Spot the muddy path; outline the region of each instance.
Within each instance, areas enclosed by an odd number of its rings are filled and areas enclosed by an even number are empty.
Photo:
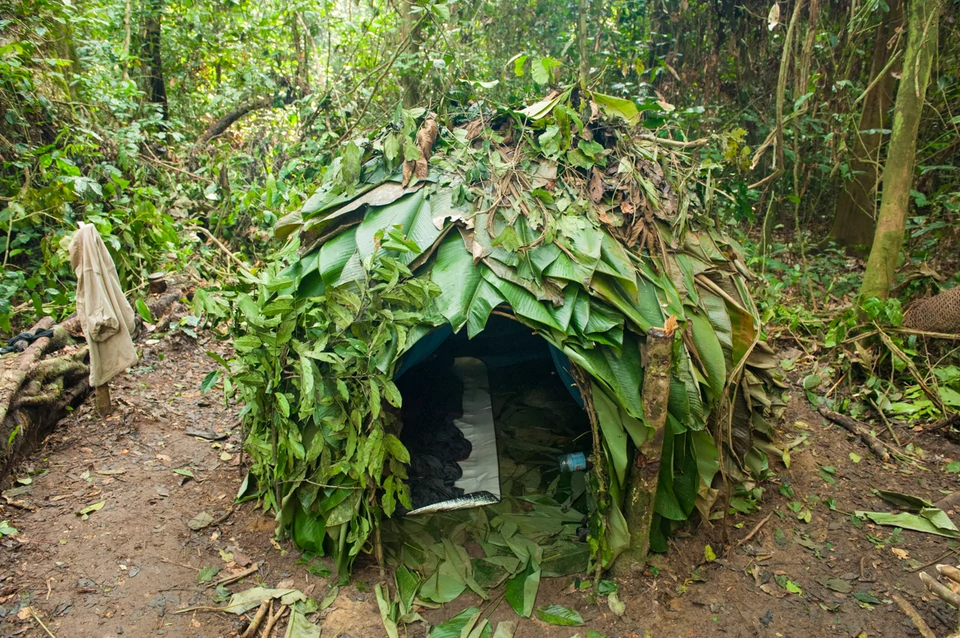
[[[223,603],[212,582],[261,562],[258,572],[225,588],[233,593],[255,585],[293,587],[321,600],[335,583],[324,560],[304,561],[288,541],[272,541],[273,523],[251,504],[232,505],[243,475],[236,406],[224,406],[216,392],[201,394],[199,384],[214,365],[203,351],[221,347],[213,339],[199,344],[182,336],[146,344],[141,363],[113,384],[117,412],[103,422],[92,410],[92,399],[71,414],[15,474],[13,504],[0,504],[0,517],[20,532],[0,539],[0,636],[114,637],[141,636],[211,637],[237,635],[247,622],[243,617],[204,609]],[[790,469],[771,459],[775,478],[764,484],[758,511],[680,531],[644,579],[618,583],[626,610],[622,618],[613,614],[603,598],[576,588],[572,578],[544,580],[536,604],[558,603],[581,612],[584,627],[554,627],[535,619],[519,619],[497,594],[486,601],[468,594],[440,609],[423,612],[435,624],[473,605],[488,611],[493,622],[515,621],[517,637],[566,638],[591,629],[607,636],[919,636],[891,597],[896,592],[912,603],[939,636],[956,629],[957,612],[924,594],[916,572],[938,561],[955,563],[960,544],[945,538],[864,523],[850,516],[856,510],[890,511],[890,507],[870,491],[877,488],[909,493],[934,501],[960,487],[957,474],[948,470],[960,449],[940,437],[901,428],[899,437],[912,442],[913,462],[882,463],[840,429],[825,422],[795,393],[781,427],[783,440],[806,439],[792,450]],[[384,635],[373,590],[380,571],[368,561],[319,618],[325,636],[379,637]],[[407,635],[425,636],[423,625],[411,625]]]

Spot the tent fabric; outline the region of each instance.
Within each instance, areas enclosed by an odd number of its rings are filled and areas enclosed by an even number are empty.
[[[551,357],[558,375],[569,393],[574,400],[582,410],[585,406],[584,401],[580,391],[571,373],[571,360],[552,344],[548,344]]]
[[[136,326],[133,311],[124,295],[114,263],[95,226],[88,224],[83,226],[76,232],[69,245],[70,260],[77,277],[76,308],[82,330],[89,347],[90,357],[90,384],[95,387],[103,385],[137,361],[138,357],[130,335]]]
[[[454,333],[449,323],[429,333],[414,344],[403,356],[394,375],[394,379],[398,379],[417,365],[425,361],[446,343],[448,339],[454,337]],[[584,409],[584,401],[571,373],[571,363],[568,357],[551,344],[544,343],[547,347],[557,373],[564,386],[580,408]],[[507,351],[486,354],[478,357],[490,368],[505,367],[533,359],[542,358],[543,353],[527,349],[511,348]]]
[[[428,359],[436,350],[440,348],[447,339],[453,335],[452,327],[448,324],[430,332],[419,340],[403,355],[401,361],[397,364],[397,369],[394,375],[394,379],[398,379],[412,368]]]

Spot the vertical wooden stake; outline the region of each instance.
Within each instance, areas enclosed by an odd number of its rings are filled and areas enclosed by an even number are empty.
[[[667,413],[673,357],[673,336],[677,320],[670,316],[664,328],[653,327],[648,331],[642,353],[644,373],[641,393],[645,423],[654,429],[654,433],[636,452],[625,489],[624,515],[630,532],[630,547],[617,558],[612,569],[616,576],[639,575],[645,568],[650,545],[650,533],[654,512],[654,503],[658,484],[663,442]]]
[[[101,418],[105,418],[111,414],[113,410],[113,407],[111,403],[110,393],[108,384],[104,384],[95,388],[96,407]]]

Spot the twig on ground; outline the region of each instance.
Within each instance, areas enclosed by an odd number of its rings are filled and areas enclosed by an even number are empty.
[[[949,417],[945,418],[929,427],[923,429],[925,431],[930,432],[953,426],[960,424],[960,414],[954,414]]]
[[[185,568],[191,569],[198,572],[200,571],[200,568],[196,567],[186,564],[178,563],[161,556],[161,562],[178,566]]]
[[[869,432],[865,425],[851,418],[829,410],[822,404],[818,410],[820,414],[829,420],[843,427],[852,433],[860,437],[866,446],[884,462],[888,462],[891,456],[884,447],[884,444],[871,434]]]
[[[836,389],[846,378],[846,373],[839,378],[839,379],[829,390],[824,397],[830,397]]]
[[[944,405],[938,393],[933,391],[927,384],[911,358],[906,355],[875,323],[879,336],[890,352],[904,363],[911,374],[917,382],[922,390],[942,414],[946,414],[947,410]]]
[[[50,630],[42,621],[36,613],[36,612],[32,607],[28,607],[33,618],[37,621],[47,634],[51,638],[57,638]]]
[[[762,520],[743,538],[739,541],[735,547],[738,547],[752,539],[760,530],[771,518],[773,514],[773,511]]]
[[[222,523],[228,519],[234,512],[234,508],[232,506],[227,508],[227,510],[219,517],[211,522],[209,526],[216,526]]]
[[[263,620],[268,614],[272,606],[272,599],[269,599],[262,602],[256,614],[245,631],[241,634],[240,638],[251,638],[255,635]]]
[[[184,230],[200,232],[208,237],[229,259],[235,263],[240,270],[249,276],[253,277],[246,265],[217,238],[208,230],[200,226],[187,226]]]
[[[893,593],[892,598],[898,605],[901,609],[913,623],[916,628],[924,638],[936,638],[936,636],[924,620],[920,616],[916,609],[910,603],[897,593]]]
[[[866,576],[865,564],[866,556],[861,556],[859,567],[860,572],[859,577],[859,581],[864,583],[871,582],[875,582],[875,579],[868,579]]]
[[[868,399],[871,405],[880,417],[896,445],[900,448],[901,442],[892,427],[892,426],[879,406],[871,399]]]
[[[910,570],[912,573],[916,573],[938,563],[944,559],[957,553],[957,549],[952,549],[942,556],[939,556],[928,563],[920,566]],[[933,503],[938,507],[940,506]]]
[[[262,563],[258,561],[246,569],[241,572],[222,578],[216,582],[212,582],[208,587],[215,587],[232,583],[255,573],[258,571]]]
[[[8,497],[4,496],[4,500],[7,505],[28,511],[34,512],[38,509],[37,507],[21,501],[14,500]]]
[[[960,341],[960,334],[934,332],[905,328],[888,328],[888,331],[900,334],[923,336],[938,339]]]
[[[269,638],[270,634],[278,620],[286,613],[289,607],[281,604],[279,610],[272,616],[268,620],[264,626],[264,630],[261,634],[261,638]]]

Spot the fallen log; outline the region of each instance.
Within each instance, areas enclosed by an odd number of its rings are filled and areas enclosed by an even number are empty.
[[[28,375],[46,353],[59,349],[69,341],[69,335],[61,328],[58,332],[55,328],[54,336],[48,337],[42,337],[31,344],[15,359],[15,363],[5,369],[0,377],[0,424],[6,417],[13,399],[27,379]],[[54,321],[51,317],[43,317],[34,327],[32,332],[53,328]]]
[[[43,397],[43,401],[33,405],[23,405],[9,415],[0,429],[10,443],[0,455],[0,483],[5,478],[19,459],[42,441],[55,428],[57,423],[68,413],[68,408],[77,408],[90,392],[88,374],[84,374],[73,385],[66,387],[58,394],[51,394]]]
[[[89,352],[86,346],[56,357],[44,357],[60,350],[72,341],[70,332],[80,333],[79,320],[74,316],[56,326],[50,317],[42,318],[32,330],[53,328],[53,336],[39,338],[18,354],[11,354],[0,361],[0,366],[4,366],[0,378],[0,438],[6,445],[0,445],[0,482],[6,477],[18,459],[38,445],[70,410],[79,406],[93,390],[89,384]],[[168,313],[183,294],[180,290],[173,291],[149,300],[147,306],[155,320]]]
[[[851,418],[829,410],[822,404],[818,410],[820,414],[832,422],[838,424],[859,437],[870,450],[885,462],[889,461],[890,455],[885,448],[883,443],[869,432],[869,430],[865,425]]]

